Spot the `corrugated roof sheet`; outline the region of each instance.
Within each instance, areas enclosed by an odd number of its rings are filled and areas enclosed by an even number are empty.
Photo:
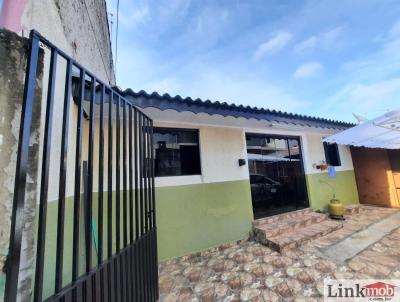
[[[364,122],[354,127],[335,134],[324,139],[325,142],[356,146],[359,147],[375,148],[394,149],[400,149],[400,110],[392,111],[372,120]]]
[[[346,129],[355,125],[355,124],[334,120],[309,116],[273,110],[262,108],[231,104],[224,102],[196,99],[194,100],[189,97],[183,98],[179,95],[173,97],[168,94],[159,95],[156,91],[150,94],[144,91],[135,92],[131,89],[127,89],[120,94],[132,101],[135,105],[141,108],[153,107],[162,110],[172,109],[180,112],[187,111],[195,113],[206,113],[212,115],[217,115],[248,118],[247,119],[253,118],[259,120],[265,120],[273,122],[320,128],[341,129]]]

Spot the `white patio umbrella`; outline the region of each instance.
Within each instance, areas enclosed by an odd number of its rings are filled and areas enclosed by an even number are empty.
[[[364,122],[358,125],[323,139],[324,142],[362,147],[373,148],[396,149],[400,149],[400,110],[392,111],[372,120]]]

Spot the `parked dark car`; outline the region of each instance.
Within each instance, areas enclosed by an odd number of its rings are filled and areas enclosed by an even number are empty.
[[[268,207],[267,203],[277,201],[280,191],[281,187],[281,183],[263,175],[259,174],[250,174],[250,178],[251,190],[253,206],[255,208],[262,206]]]

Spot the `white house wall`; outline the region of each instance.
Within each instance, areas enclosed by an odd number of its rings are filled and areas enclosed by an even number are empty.
[[[175,186],[193,184],[217,182],[248,179],[248,170],[247,165],[239,167],[238,163],[238,159],[242,158],[247,160],[246,147],[244,139],[243,130],[239,129],[186,125],[170,123],[155,122],[155,126],[163,127],[184,128],[188,128],[199,129],[200,156],[201,158],[201,175],[189,176],[156,177],[156,186],[162,187],[167,186]]]

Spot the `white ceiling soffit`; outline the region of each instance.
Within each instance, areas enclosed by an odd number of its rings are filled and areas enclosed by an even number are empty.
[[[372,120],[363,123],[323,139],[324,142],[355,146],[360,147],[391,149],[400,149],[400,110],[392,111]]]
[[[319,133],[325,135],[329,135],[335,133],[340,130],[318,127],[311,127],[305,124],[285,123],[280,123],[276,121],[258,120],[252,118],[250,119],[240,117],[240,118],[229,116],[224,117],[224,116],[216,114],[214,115],[210,115],[206,113],[195,113],[187,111],[180,112],[171,109],[163,110],[153,107],[141,109],[155,121],[177,124],[185,124],[200,125],[231,128],[250,129],[280,129],[288,131],[302,131],[315,133]]]

